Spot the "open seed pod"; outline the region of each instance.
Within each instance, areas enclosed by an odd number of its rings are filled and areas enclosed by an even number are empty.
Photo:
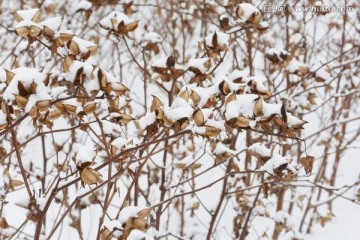
[[[51,101],[49,100],[44,100],[36,102],[36,105],[39,111],[42,112],[46,112],[48,110],[51,103]]]
[[[153,95],[152,94],[153,99],[151,104],[150,109],[151,112],[155,111],[155,110],[163,107],[163,105],[160,99],[157,97]]]

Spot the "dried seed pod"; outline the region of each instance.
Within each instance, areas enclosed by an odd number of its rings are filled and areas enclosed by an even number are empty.
[[[218,87],[222,94],[226,95],[230,93],[230,89],[229,85],[227,81],[223,80],[219,85]]]
[[[10,83],[14,77],[15,75],[16,74],[11,71],[7,69],[4,69],[6,73],[6,84],[10,84]]]
[[[205,126],[206,130],[205,132],[205,136],[209,138],[218,136],[220,134],[221,130],[215,127],[209,126]]]
[[[256,101],[253,112],[254,112],[254,115],[258,117],[258,116],[262,116],[263,114],[263,101],[261,97],[259,97]]]
[[[187,89],[183,91],[178,94],[178,97],[182,98],[187,101],[188,101],[190,96],[189,97],[189,93]]]
[[[87,104],[83,107],[83,109],[86,115],[94,113],[96,109],[96,103],[89,103]]]
[[[155,111],[154,110],[157,119],[162,120],[164,116],[164,112],[162,108],[156,108]]]
[[[69,72],[70,68],[74,61],[73,60],[70,56],[66,56],[64,60],[63,67],[64,72],[67,73]]]
[[[164,107],[163,106],[163,105],[160,99],[157,97],[153,95],[152,96],[153,98],[152,103],[150,109],[151,112],[155,111],[155,109],[160,108]]]
[[[123,114],[120,114],[120,117],[118,121],[120,124],[126,124],[135,119],[133,118],[129,115],[125,114],[121,113]]]
[[[97,184],[97,183],[99,180],[100,176],[102,176],[99,172],[91,168],[88,167],[84,169],[80,172],[80,175],[83,187],[85,187],[85,184],[91,185],[93,184]]]
[[[6,129],[8,127],[8,123],[4,123],[6,124],[0,124],[0,130]]]
[[[126,31],[130,32],[133,31],[138,27],[138,22],[140,21],[135,21],[130,23],[125,27]]]
[[[175,58],[172,56],[170,56],[167,58],[166,65],[168,68],[174,67],[176,62],[175,63]]]
[[[114,91],[114,92],[117,96],[121,96],[122,95],[127,91],[129,90],[126,86],[120,83],[121,84],[108,84],[107,88],[109,89],[107,90],[113,91]]]
[[[139,230],[142,231],[146,230],[146,223],[143,219],[137,218],[136,218],[132,221],[132,225],[134,228]]]
[[[75,34],[63,32],[61,34],[60,32],[60,37],[59,37],[63,43],[67,43],[67,42],[71,41],[74,35]]]
[[[191,93],[191,95],[190,96],[194,104],[196,105],[200,102],[201,98],[200,97],[196,92],[192,90]]]
[[[30,94],[36,94],[37,83],[36,85],[35,81],[31,81],[33,82],[30,84]]]
[[[15,95],[15,100],[17,105],[22,108],[25,108],[26,104],[27,106],[28,101],[29,100],[25,97],[19,95]]]
[[[149,216],[152,210],[152,208],[148,208],[144,209],[137,213],[138,217],[142,219],[144,219],[144,218]]]
[[[69,50],[70,48],[70,53],[74,55],[78,55],[80,53],[80,49],[78,43],[74,42],[76,41],[71,41],[70,43]]]
[[[250,126],[250,119],[246,118],[242,116],[239,116],[237,119],[235,124],[239,127],[241,128],[245,128]]]
[[[76,114],[77,107],[73,105],[67,104],[63,104],[64,107],[67,112],[71,114]]]
[[[24,37],[29,35],[30,34],[30,30],[29,27],[25,26],[21,26],[23,27],[19,27],[15,29],[16,32],[18,36]]]
[[[236,100],[236,93],[234,92],[230,94],[225,100],[225,106],[229,103]]]
[[[46,112],[48,110],[51,103],[51,101],[49,100],[44,100],[36,102],[36,105],[39,111],[42,112]]]
[[[112,235],[110,231],[105,227],[105,228],[101,230],[101,232],[100,236],[101,240],[111,240],[113,236]]]
[[[32,37],[36,37],[40,35],[42,31],[43,30],[39,27],[34,25],[31,25],[29,31],[30,36]]]
[[[193,115],[193,117],[194,121],[197,126],[201,126],[205,124],[205,121],[204,116],[201,110],[202,109],[199,109],[195,111]]]
[[[51,121],[52,121],[60,117],[62,112],[61,110],[54,110],[48,113],[50,114],[47,115],[47,119]]]

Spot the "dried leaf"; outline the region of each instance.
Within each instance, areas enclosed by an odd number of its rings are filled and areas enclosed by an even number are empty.
[[[305,169],[306,174],[311,174],[313,166],[313,165],[315,158],[314,156],[308,156],[300,158],[300,162],[304,167],[304,171]]]
[[[97,184],[97,183],[99,180],[100,176],[102,176],[99,172],[91,168],[88,167],[81,170],[80,175],[83,187],[85,187],[85,184],[91,185],[93,184]]]
[[[10,227],[8,223],[7,222],[7,221],[3,216],[0,220],[0,228],[5,229],[9,228]]]

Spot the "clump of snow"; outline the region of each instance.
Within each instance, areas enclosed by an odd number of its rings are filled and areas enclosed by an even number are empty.
[[[98,46],[94,43],[93,42],[82,39],[76,36],[75,35],[72,39],[72,41],[74,41],[79,47],[80,52],[83,53],[83,54],[88,52],[90,47],[94,47]]]
[[[281,114],[281,104],[278,104],[268,103],[264,101],[262,103],[263,107],[262,108],[263,117],[269,117],[275,114]]]
[[[113,28],[117,28],[118,24],[122,22],[126,25],[130,24],[131,23],[135,21],[133,20],[132,20],[123,13],[118,11],[114,11],[109,14],[109,15],[102,19],[99,23],[102,27],[110,29]]]
[[[218,46],[222,47],[224,46],[228,47],[229,45],[230,39],[230,35],[222,32],[216,32],[214,33],[209,35],[205,37],[205,44],[209,47],[215,47],[217,46],[213,46],[213,39],[215,33],[217,37],[217,42]]]
[[[207,64],[204,64],[210,60],[207,58],[197,58],[195,59],[190,59],[187,65],[187,67],[192,68],[198,69],[201,73],[205,73],[209,68],[205,66]]]
[[[272,153],[272,150],[261,143],[255,143],[249,147],[248,146],[248,150],[252,151],[258,154],[262,157],[271,157]]]
[[[249,3],[243,3],[239,4],[239,9],[240,7],[243,11],[243,14],[240,19],[240,22],[245,23],[251,16],[260,14],[259,8],[258,10],[254,5],[253,5]]]
[[[88,10],[92,8],[92,3],[88,1],[84,0],[83,0],[79,2],[75,8],[75,11]]]
[[[141,117],[139,120],[139,125],[140,129],[144,129],[148,126],[155,122],[156,121],[156,117],[155,112],[147,112],[145,116]]]
[[[148,32],[144,33],[142,40],[145,42],[158,43],[162,41],[162,39],[160,35],[158,33],[154,32]]]
[[[240,80],[243,82],[247,82],[248,80],[248,76],[249,76],[247,71],[243,70],[234,70],[229,76],[229,81]]]
[[[52,17],[54,18],[50,18],[45,20],[41,22],[40,21],[40,26],[41,24],[44,28],[45,26],[47,27],[53,31],[55,32],[56,31],[59,29],[62,23],[63,19],[62,17]]]
[[[39,72],[37,69],[22,67],[11,70],[14,74],[13,78],[5,90],[3,94],[3,98],[8,101],[15,101],[15,95],[20,95],[18,87],[19,82],[21,82],[27,91],[28,90],[30,93],[30,85],[35,82],[36,85],[36,92],[30,95],[25,109],[26,112],[29,112],[34,105],[39,101],[52,100],[52,98],[49,94],[50,92],[49,87],[45,86],[44,81],[47,77],[47,74]]]
[[[248,118],[252,118],[254,115],[253,110],[255,106],[256,101],[259,97],[258,95],[252,94],[245,94],[243,95],[238,95],[236,96],[236,100],[230,102],[226,105],[226,109],[225,116],[227,120],[234,119],[232,118],[236,118],[239,116],[247,117]]]
[[[133,230],[132,230],[127,238],[127,240],[142,240],[147,239],[147,237],[145,233],[139,230],[135,229]]]
[[[296,59],[292,59],[286,67],[285,69],[291,73],[295,73],[302,69],[307,69],[308,67],[308,65],[304,63],[297,61]]]
[[[294,226],[293,222],[290,215],[286,212],[282,210],[281,210],[277,212],[276,211],[275,220],[278,223],[280,223],[286,226],[287,228],[292,229]]]
[[[138,213],[143,210],[147,208],[148,207],[132,206],[127,206],[122,209],[119,215],[118,221],[122,224],[128,219],[131,218],[136,218],[138,217]]]
[[[286,157],[279,155],[281,154],[276,153],[262,166],[261,166],[259,170],[261,171],[265,171],[270,174],[273,175],[274,173],[274,169],[276,169],[282,165],[284,164],[288,164]],[[294,170],[295,172],[295,169]]]
[[[35,9],[21,10],[15,12],[24,20],[32,20],[35,15],[39,12],[39,9],[37,8],[33,8]]]

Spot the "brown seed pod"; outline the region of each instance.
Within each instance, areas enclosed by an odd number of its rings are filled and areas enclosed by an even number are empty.
[[[51,103],[51,101],[49,100],[42,100],[44,101],[40,101],[36,102],[36,105],[39,111],[42,112],[46,112],[48,110]]]
[[[193,115],[193,117],[194,121],[197,126],[200,126],[204,125],[205,121],[203,113],[202,113],[201,109],[199,109],[195,111]]]

